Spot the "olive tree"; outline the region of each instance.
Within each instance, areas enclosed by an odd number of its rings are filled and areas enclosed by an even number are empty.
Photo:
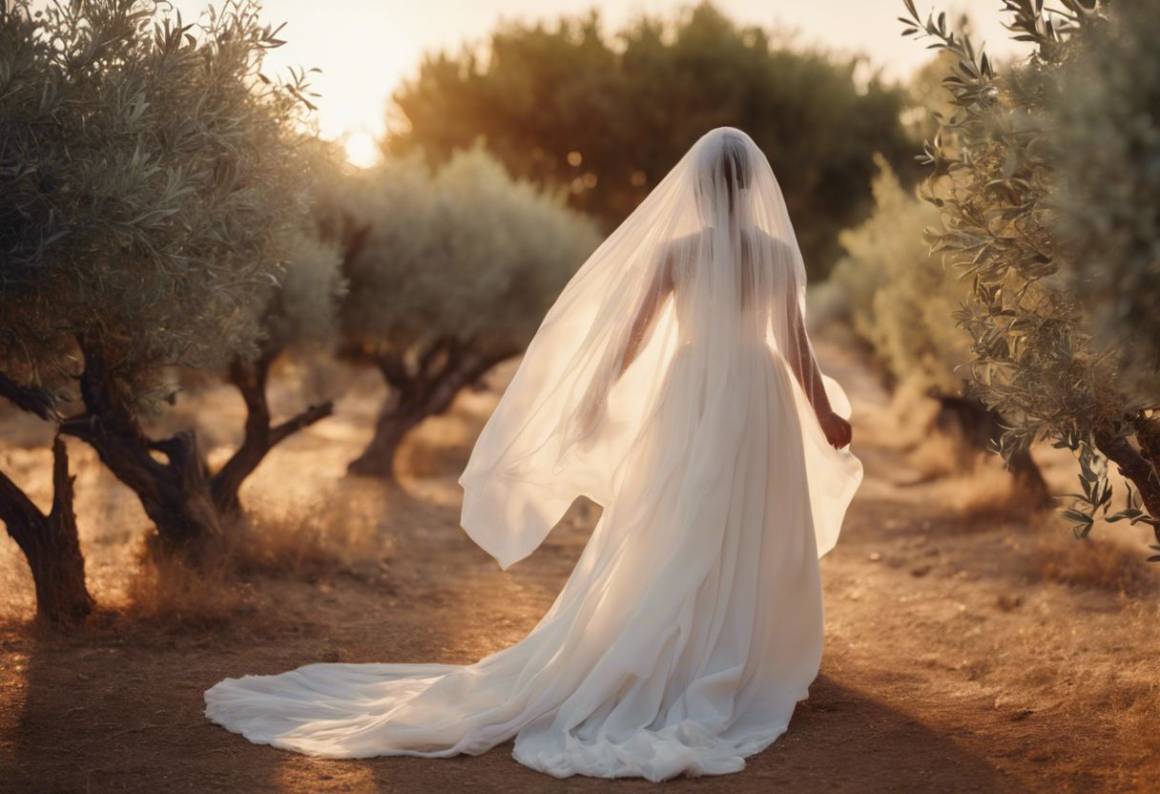
[[[279,282],[265,303],[257,301],[253,305],[260,313],[263,333],[255,356],[238,355],[228,364],[227,379],[241,394],[247,410],[242,444],[211,478],[210,485],[215,505],[224,516],[237,516],[241,511],[240,486],[276,445],[295,433],[333,414],[333,400],[327,400],[311,405],[289,418],[274,424],[267,397],[267,387],[271,367],[285,353],[328,350],[336,341],[338,303],[346,288],[340,271],[341,255],[336,242],[321,238],[310,226],[293,231],[289,240],[290,247]]]
[[[153,2],[138,0],[85,0],[54,2],[35,12],[29,0],[6,0],[0,6],[0,305],[0,390],[17,405],[59,422],[59,431],[90,444],[107,467],[135,492],[167,547],[189,546],[222,530],[193,432],[152,439],[142,421],[175,397],[174,372],[179,368],[219,369],[258,355],[263,323],[253,304],[267,301],[282,274],[288,228],[305,216],[300,124],[307,109],[305,74],[274,82],[260,73],[264,51],[283,43],[258,20],[256,3],[234,2],[192,26]],[[36,532],[14,507],[19,489],[6,479],[0,498],[10,534]],[[65,447],[57,444],[58,500],[68,501]]]
[[[285,228],[278,244],[284,258],[275,283],[244,307],[253,314],[261,328],[256,354],[240,350],[229,363],[224,378],[238,390],[246,407],[243,441],[224,465],[211,477],[210,486],[215,505],[223,516],[236,517],[241,514],[240,486],[276,445],[297,432],[333,414],[332,399],[310,405],[294,415],[275,424],[268,400],[267,387],[272,366],[282,357],[303,354],[333,353],[338,337],[338,307],[347,286],[341,272],[342,256],[341,239],[326,227],[326,213],[347,166],[337,145],[316,138],[303,142],[301,152],[306,160],[309,214],[294,226]]]
[[[459,391],[476,383],[498,363],[521,353],[561,288],[599,240],[591,223],[562,205],[562,199],[510,178],[502,166],[479,148],[457,154],[434,174],[418,159],[390,159],[360,179],[360,184],[348,192],[346,205],[352,230],[343,269],[350,286],[341,310],[342,350],[350,358],[371,363],[380,370],[390,390],[368,447],[350,466],[351,473],[393,478],[396,452],[404,435],[429,416],[446,411]]]
[[[1146,164],[1158,162],[1153,75],[1158,55],[1146,32],[1155,29],[1156,1],[1111,6],[1097,0],[1061,0],[1054,9],[1037,0],[1003,0],[1015,37],[1035,45],[1030,60],[1000,72],[968,39],[948,29],[944,16],[920,18],[912,0],[906,0],[905,35],[923,35],[956,60],[955,71],[944,80],[954,109],[939,120],[939,133],[926,144],[923,160],[933,169],[925,187],[926,197],[940,209],[941,224],[929,234],[933,247],[968,279],[971,293],[957,317],[972,339],[969,373],[975,392],[1009,421],[1000,446],[1008,456],[1042,438],[1076,452],[1082,492],[1066,513],[1082,536],[1090,531],[1097,517],[1150,523],[1160,533],[1160,403],[1155,390],[1139,386],[1154,380],[1156,362],[1147,351],[1155,328],[1146,286],[1157,284],[1155,263],[1157,195]],[[1110,460],[1129,481],[1124,509],[1109,514],[1113,489],[1106,472]],[[1142,96],[1129,97],[1137,80],[1142,80]],[[1135,104],[1106,113],[1120,100]]]
[[[893,384],[905,384],[917,388],[940,403],[939,422],[950,421],[962,432],[962,438],[976,451],[988,450],[1000,439],[1006,422],[972,394],[962,369],[970,359],[970,339],[952,318],[970,289],[923,241],[923,229],[938,222],[938,210],[902,187],[886,160],[879,158],[880,173],[872,185],[876,208],[865,222],[839,236],[846,253],[835,267],[830,279],[842,292],[854,331],[869,345],[879,366]],[[1053,503],[1046,483],[1029,450],[1016,450],[1008,461],[1017,490],[1033,507],[1046,507]]]

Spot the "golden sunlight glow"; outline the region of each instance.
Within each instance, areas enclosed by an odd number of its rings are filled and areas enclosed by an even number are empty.
[[[350,163],[361,168],[368,168],[374,165],[379,161],[381,154],[375,138],[370,134],[364,131],[356,131],[345,135],[344,147],[347,159]]]
[[[669,18],[691,3],[680,0],[495,0],[487,4],[458,0],[427,0],[423,3],[407,3],[396,0],[266,0],[263,17],[272,24],[287,23],[281,35],[289,44],[269,51],[265,71],[281,76],[289,66],[318,67],[322,71],[311,75],[311,87],[319,93],[317,120],[323,138],[342,140],[352,163],[365,166],[379,159],[370,139],[382,138],[391,95],[403,80],[414,76],[425,53],[442,50],[458,51],[462,44],[483,42],[500,20],[550,20],[560,14],[585,14],[592,6],[600,10],[604,31],[610,34],[643,12]],[[788,0],[715,0],[715,6],[738,22],[795,30],[802,45],[819,44],[844,52],[863,51],[892,78],[904,77],[931,56],[922,46],[901,37],[901,25],[896,21],[899,0],[812,0],[808,3]],[[992,59],[1011,53],[1014,47],[994,12],[976,14],[976,36],[986,39]],[[170,0],[187,21],[198,19],[211,0]]]

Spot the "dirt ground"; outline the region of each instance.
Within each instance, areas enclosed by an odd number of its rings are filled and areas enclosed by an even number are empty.
[[[364,441],[381,391],[371,379],[356,377],[334,416],[277,449],[242,495],[273,531],[307,525],[340,559],[312,561],[309,539],[290,573],[186,581],[185,593],[168,594],[136,567],[132,552],[148,525],[132,497],[80,446],[71,442],[90,585],[102,609],[80,632],[61,636],[31,625],[31,584],[12,541],[0,540],[0,791],[72,792],[367,791],[652,790],[642,781],[551,780],[513,762],[509,743],[477,758],[326,761],[256,746],[205,721],[201,692],[224,676],[277,672],[314,661],[469,662],[520,639],[546,611],[581,550],[598,509],[581,503],[533,557],[504,573],[458,529],[458,473],[497,391],[464,394],[450,415],[428,422],[405,450],[402,488],[342,477],[343,467]],[[1092,543],[1075,542],[1058,519],[1032,520],[1010,509],[1001,471],[932,479],[901,448],[905,427],[857,356],[825,343],[822,362],[849,390],[855,405],[855,447],[868,473],[836,550],[823,561],[827,646],[821,674],[783,737],[735,776],[670,782],[674,791],[1142,791],[1155,788],[1160,772],[1160,656],[1158,575],[1141,562],[1141,546],[1104,540],[1119,530],[1101,527]],[[42,501],[49,497],[45,429],[10,416],[0,421],[0,464]],[[199,431],[216,456],[224,453],[240,424],[240,400],[220,388],[196,399],[218,423]],[[1047,461],[1053,485],[1067,486],[1066,462]],[[295,397],[287,394],[274,407],[289,411]]]

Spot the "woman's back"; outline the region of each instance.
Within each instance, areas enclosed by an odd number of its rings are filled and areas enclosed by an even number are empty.
[[[667,254],[680,343],[687,344],[705,340],[711,332],[733,333],[739,342],[752,341],[769,342],[771,320],[776,312],[783,312],[790,298],[791,273],[793,252],[788,244],[772,237],[762,230],[750,227],[722,234],[711,227],[674,241]]]

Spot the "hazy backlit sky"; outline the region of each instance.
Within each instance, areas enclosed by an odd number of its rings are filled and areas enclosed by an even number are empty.
[[[271,54],[269,64],[276,70],[292,64],[322,68],[314,83],[323,96],[318,100],[321,131],[327,137],[347,136],[352,161],[365,161],[374,155],[373,139],[385,132],[385,103],[400,80],[413,74],[424,52],[440,49],[458,49],[462,41],[480,42],[500,19],[550,20],[561,14],[581,14],[594,7],[600,11],[606,31],[612,32],[642,13],[670,15],[691,3],[678,0],[438,0],[264,0],[266,20],[288,23],[281,35],[289,43]],[[902,77],[931,56],[921,43],[900,37],[902,0],[717,0],[716,6],[739,23],[795,30],[802,44],[818,44],[828,49],[866,54],[891,77]],[[958,9],[971,8],[978,37],[987,42],[987,51],[1001,57],[1016,51],[998,17],[999,0],[976,0],[970,3],[939,0],[937,8],[953,17]],[[205,0],[172,0],[188,21],[205,8]],[[931,2],[917,1],[920,12],[931,10]]]

